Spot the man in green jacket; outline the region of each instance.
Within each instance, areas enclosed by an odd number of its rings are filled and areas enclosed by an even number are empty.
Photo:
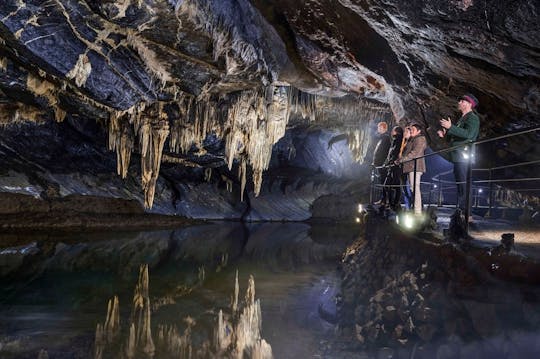
[[[458,120],[456,124],[452,124],[450,118],[440,120],[440,124],[442,129],[437,132],[439,137],[447,139],[450,147],[471,142],[476,141],[479,133],[480,120],[477,114],[474,110],[479,103],[476,97],[470,94],[466,94],[459,99],[458,106],[458,110],[462,113],[462,117]],[[465,211],[467,167],[468,162],[473,159],[470,146],[464,146],[455,150],[450,153],[450,159],[454,166],[454,175],[457,183],[458,199],[458,207]]]

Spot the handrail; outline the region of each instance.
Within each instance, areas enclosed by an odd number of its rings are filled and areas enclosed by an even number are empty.
[[[524,162],[516,164],[502,166],[489,168],[483,169],[485,168],[476,168],[472,170],[479,171],[484,171],[497,170],[522,166],[533,164],[540,163],[540,160],[533,160],[535,161]]]
[[[467,147],[465,146],[480,144],[516,136],[528,133],[535,132],[540,130],[540,126],[534,128],[521,131],[492,138],[488,139],[473,141],[467,142],[454,146],[427,154],[413,158],[403,162],[408,162],[423,158],[429,157],[437,154],[449,152],[462,147]]]

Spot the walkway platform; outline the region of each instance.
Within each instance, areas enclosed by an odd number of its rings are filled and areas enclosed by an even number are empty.
[[[540,261],[540,224],[528,223],[520,223],[519,219],[515,216],[510,216],[510,219],[496,218],[485,218],[477,213],[483,214],[485,211],[478,210],[473,209],[473,221],[469,227],[470,234],[473,238],[473,245],[492,247],[500,244],[501,235],[504,233],[514,233],[515,239],[515,251],[527,257]],[[450,217],[454,212],[456,208],[446,207],[436,207],[438,229],[437,234],[441,236],[443,229],[448,228],[450,221]]]

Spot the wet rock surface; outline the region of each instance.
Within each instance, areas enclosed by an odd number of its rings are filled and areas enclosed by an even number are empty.
[[[409,358],[410,356],[426,358],[481,358],[536,355],[540,352],[537,341],[530,339],[539,335],[540,328],[531,315],[531,308],[539,311],[538,275],[509,277],[505,270],[498,272],[498,268],[515,266],[515,259],[507,253],[492,257],[492,253],[485,249],[460,249],[456,244],[425,242],[383,225],[382,223],[366,228],[366,239],[349,247],[343,260],[343,282],[341,295],[338,299],[338,316],[341,336],[355,343],[348,350],[363,350],[371,357]],[[540,267],[534,260],[521,258],[521,266],[534,266],[537,273]],[[511,339],[523,334],[524,338],[522,342]],[[392,354],[387,354],[383,347],[391,348]]]

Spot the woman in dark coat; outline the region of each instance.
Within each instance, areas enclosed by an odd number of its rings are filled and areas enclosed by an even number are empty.
[[[401,193],[400,180],[402,172],[401,165],[396,165],[395,162],[399,158],[403,139],[403,129],[396,125],[391,132],[392,140],[390,148],[384,165],[389,167],[386,179],[384,183],[384,189],[389,206],[395,210],[399,209],[400,205]]]

